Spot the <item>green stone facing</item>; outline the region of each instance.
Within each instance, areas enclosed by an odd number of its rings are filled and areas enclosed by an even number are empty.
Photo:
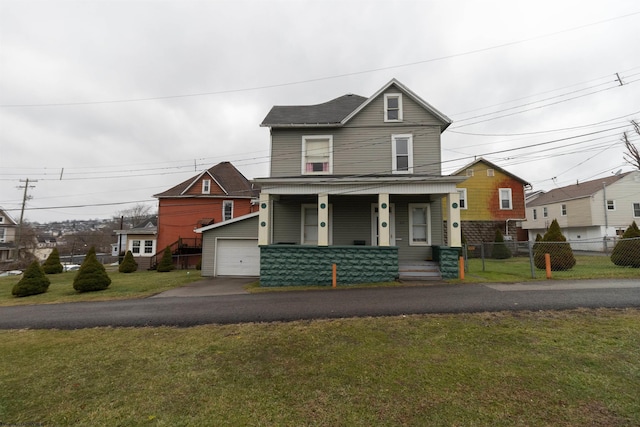
[[[388,247],[334,246],[325,247],[292,245],[271,245],[260,247],[261,259],[260,285],[264,287],[309,285],[332,286],[332,265],[337,263],[337,284],[342,285],[364,283],[394,281],[398,278],[399,272],[397,247]]]
[[[450,247],[441,246],[439,249],[439,256],[440,268],[441,274],[443,279],[454,279],[458,278],[459,272],[459,259],[461,248],[454,247]]]

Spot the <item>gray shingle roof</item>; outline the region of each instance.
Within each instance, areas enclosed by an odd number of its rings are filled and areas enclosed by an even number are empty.
[[[628,172],[618,175],[601,178],[572,185],[558,188],[546,192],[527,204],[527,207],[532,207],[552,204],[564,201],[589,197],[595,193],[603,189],[603,184],[607,187],[632,172]]]
[[[321,104],[305,106],[274,106],[266,116],[261,125],[272,127],[277,126],[296,125],[339,124],[346,117],[368,99],[351,93]]]

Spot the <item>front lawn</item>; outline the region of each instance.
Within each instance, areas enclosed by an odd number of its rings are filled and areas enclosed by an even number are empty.
[[[85,426],[142,425],[165,426],[554,426],[640,426],[640,327],[640,309],[612,310],[601,309],[552,312],[487,313],[462,315],[427,315],[177,328],[103,328],[69,331],[24,330],[0,331],[0,349],[4,368],[0,370],[0,424],[18,425]]]
[[[21,276],[0,277],[0,306],[87,301],[93,301],[138,298],[150,296],[201,279],[200,271],[175,270],[167,273],[159,273],[155,271],[141,271],[127,274],[114,271],[108,271],[109,276],[112,280],[111,284],[106,290],[95,292],[77,293],[73,287],[73,280],[77,272],[67,272],[59,274],[47,275],[51,282],[48,291],[42,294],[20,298],[15,298],[11,293],[12,287],[20,280]]]

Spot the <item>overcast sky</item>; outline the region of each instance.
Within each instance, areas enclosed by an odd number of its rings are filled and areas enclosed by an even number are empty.
[[[24,219],[41,222],[68,219],[109,218],[141,201],[157,207],[154,195],[222,161],[230,161],[249,178],[268,176],[269,130],[258,126],[273,105],[318,104],[348,93],[369,97],[394,77],[455,122],[442,136],[443,174],[451,173],[481,155],[531,183],[534,189],[549,189],[633,169],[623,159],[622,131],[630,130],[629,120],[640,120],[640,6],[636,0],[489,1],[465,0],[419,1],[118,1],[0,0],[0,205],[19,220],[25,179],[37,180],[30,192]]]

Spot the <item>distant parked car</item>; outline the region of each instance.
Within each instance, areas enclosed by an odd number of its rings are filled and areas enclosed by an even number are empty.
[[[21,275],[23,272],[19,270],[11,270],[9,271],[5,271],[0,273],[0,277],[13,276],[17,275]]]
[[[68,271],[77,271],[80,267],[80,265],[76,264],[64,264],[63,267],[65,272]]]

